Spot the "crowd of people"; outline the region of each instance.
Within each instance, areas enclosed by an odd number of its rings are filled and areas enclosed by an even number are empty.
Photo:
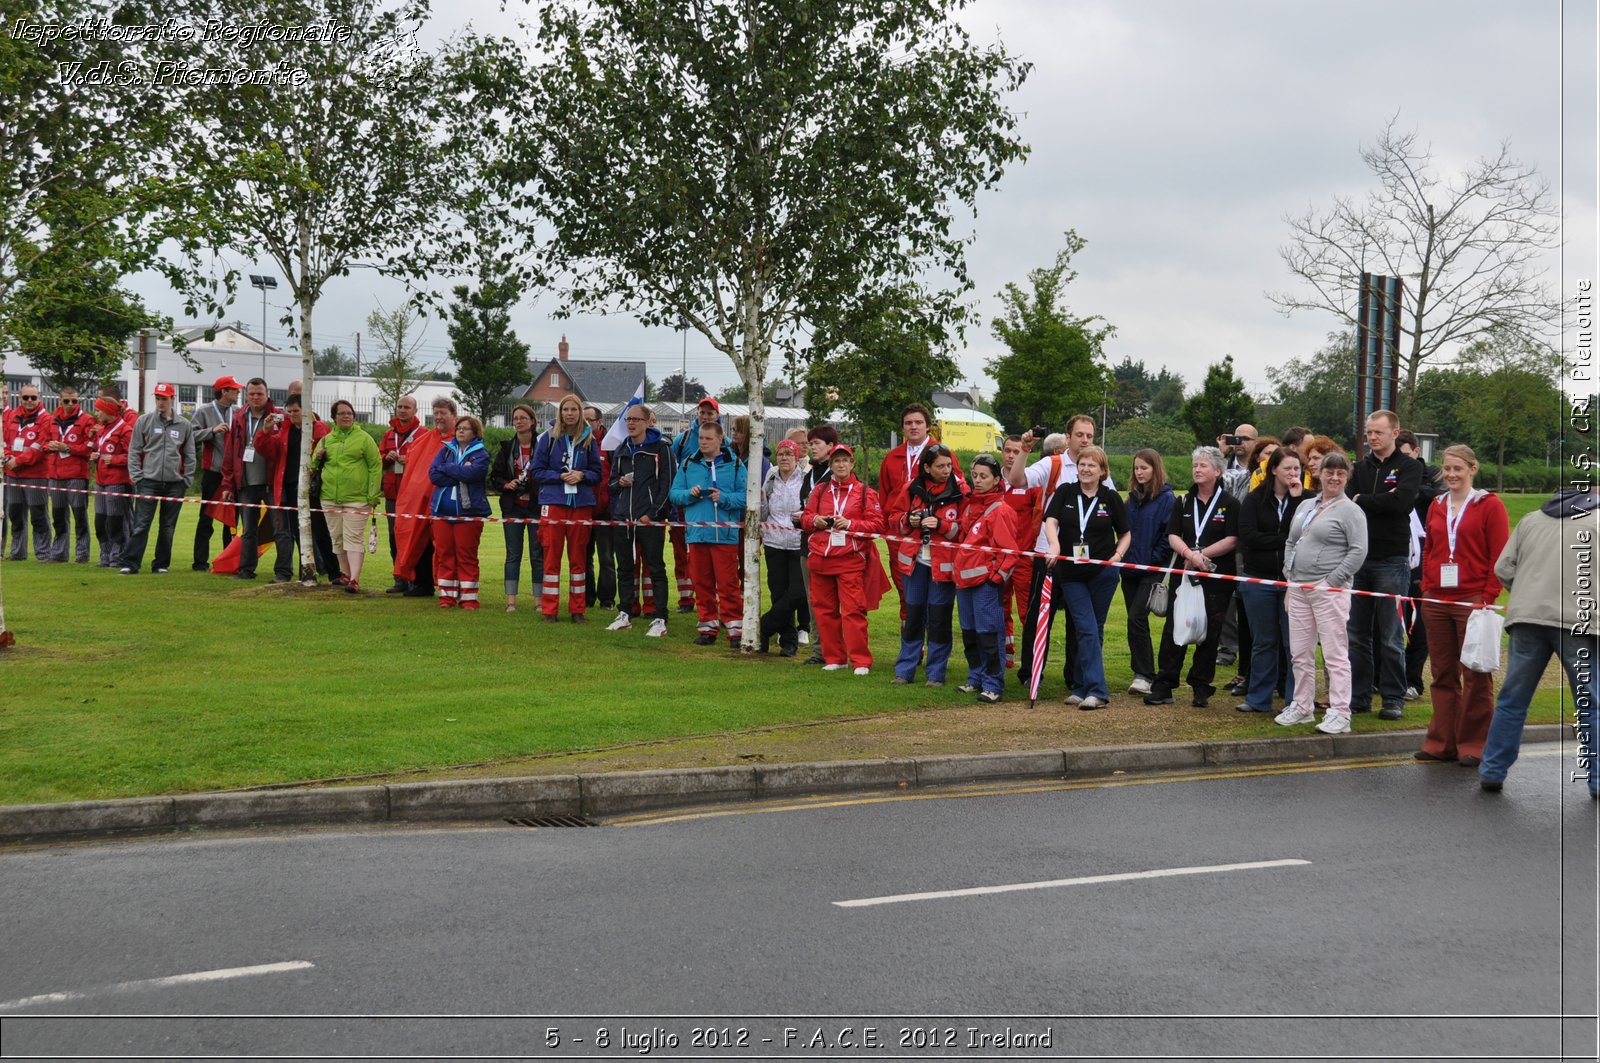
[[[1511,535],[1504,503],[1473,484],[1479,465],[1469,446],[1447,446],[1438,471],[1421,463],[1416,438],[1387,410],[1365,422],[1366,455],[1353,463],[1338,442],[1299,428],[1271,438],[1244,424],[1190,454],[1190,486],[1180,496],[1156,450],[1136,453],[1126,495],[1116,487],[1092,417],[1075,416],[1062,433],[1025,431],[963,470],[923,404],[902,410],[900,443],[884,456],[873,487],[857,475],[857,454],[828,423],[792,432],[763,456],[761,483],[750,483],[749,419],[724,420],[716,398],[701,400],[694,423],[669,441],[648,405],[630,403],[609,433],[600,410],[568,395],[543,433],[531,406],[514,407],[510,435],[491,456],[481,423],[440,397],[426,426],[412,398],[402,398],[380,442],[359,426],[348,401],[307,425],[298,388],[277,409],[263,380],[223,377],[191,418],[177,413],[172,385],[155,386],[155,409],[140,416],[107,387],[85,411],[74,388],[62,388],[52,413],[31,385],[3,412],[5,503],[11,559],[43,563],[89,562],[92,526],[104,567],[140,574],[155,529],[150,571],[168,571],[180,504],[198,474],[202,499],[191,566],[251,581],[271,540],[275,583],[294,579],[302,433],[310,430],[315,567],[354,595],[384,512],[397,595],[435,598],[440,609],[480,609],[479,541],[498,494],[505,542],[505,610],[517,611],[523,558],[529,557],[543,621],[560,622],[564,557],[567,617],[584,624],[591,606],[617,611],[606,630],[621,633],[648,615],[647,638],[666,636],[675,592],[678,612],[696,616],[696,645],[742,642],[744,515],[758,511],[769,591],[757,643],[826,670],[872,674],[868,619],[892,585],[900,600],[900,645],[890,682],[945,686],[958,627],[967,671],[957,689],[989,704],[1003,700],[1008,669],[1032,701],[1059,620],[1067,703],[1087,712],[1113,703],[1103,650],[1111,600],[1122,589],[1133,693],[1150,705],[1172,705],[1182,685],[1201,709],[1216,695],[1219,660],[1239,667],[1228,688],[1241,712],[1270,713],[1279,725],[1346,734],[1356,713],[1398,720],[1422,688],[1421,660],[1430,662],[1432,715],[1417,758],[1479,767],[1483,786],[1498,789],[1511,763],[1533,686],[1552,653],[1561,656],[1580,708],[1593,712],[1595,636],[1573,629],[1557,591],[1594,530],[1595,491],[1561,493]],[[1491,675],[1461,666],[1470,615],[1491,605],[1510,587],[1511,664],[1497,704]],[[1183,593],[1205,613],[1203,636],[1174,624],[1174,601]],[[222,523],[222,552],[210,556],[215,523]],[[1327,696],[1317,699],[1319,647]],[[664,556],[671,546],[676,584],[669,584]],[[888,539],[887,572],[875,541]],[[1157,640],[1151,618],[1168,618]]]

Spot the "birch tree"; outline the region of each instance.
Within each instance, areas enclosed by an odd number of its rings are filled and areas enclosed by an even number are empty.
[[[998,45],[980,47],[953,19],[966,0],[538,0],[536,62],[509,48],[503,53],[513,63],[498,101],[509,110],[507,150],[496,169],[546,229],[528,231],[568,310],[623,310],[650,326],[689,325],[734,363],[751,399],[750,497],[760,493],[765,408],[761,390],[775,351],[794,352],[805,323],[832,319],[859,302],[934,270],[946,275],[953,293],[970,288],[954,215],[1025,153],[1004,98],[1023,81],[1029,68]],[[758,643],[760,534],[757,505],[746,510],[744,650]],[[929,314],[953,321],[961,307],[950,291],[930,301]]]

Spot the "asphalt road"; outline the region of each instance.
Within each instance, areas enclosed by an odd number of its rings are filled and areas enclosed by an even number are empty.
[[[1596,809],[1556,748],[1532,748],[1499,796],[1480,793],[1473,770],[1395,758],[1291,770],[1255,768],[842,797],[620,817],[591,830],[495,827],[267,832],[89,843],[0,852],[5,931],[0,953],[0,1054],[146,1057],[355,1054],[371,1057],[526,1056],[884,1058],[929,1056],[1263,1058],[1596,1058]],[[909,895],[1031,884],[1033,888],[918,898]]]

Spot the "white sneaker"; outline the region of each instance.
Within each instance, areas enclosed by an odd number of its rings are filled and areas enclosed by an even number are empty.
[[[866,676],[870,674],[870,668],[866,667],[856,667],[853,671],[854,676]]]
[[[1307,710],[1300,710],[1291,705],[1275,716],[1274,723],[1283,726],[1294,726],[1302,724],[1315,722],[1316,717],[1314,708]]]
[[[647,632],[647,637],[657,638],[664,637],[667,633],[667,622],[663,619],[658,618],[653,619]]]
[[[606,630],[611,631],[618,631],[631,629],[631,618],[626,611],[618,612],[617,617],[609,624]]]
[[[810,645],[809,633],[805,630],[798,631],[798,645]]]
[[[1337,734],[1350,733],[1351,729],[1350,722],[1350,714],[1331,712],[1326,713],[1322,722],[1317,725],[1316,729],[1320,732],[1328,734]]]
[[[1141,676],[1135,678],[1131,684],[1128,691],[1130,694],[1143,695],[1151,692],[1151,681]]]
[[[822,667],[822,671],[836,671],[845,669],[848,665],[841,663],[825,663]]]
[[[1090,696],[1081,700],[1078,704],[1078,709],[1086,711],[1107,707],[1110,702],[1098,698],[1094,696]]]
[[[1065,699],[1065,703],[1070,706],[1077,706],[1081,704],[1084,699],[1074,694],[1069,694]]]

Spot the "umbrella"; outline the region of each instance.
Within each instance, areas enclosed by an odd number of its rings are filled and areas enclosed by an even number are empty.
[[[1053,615],[1051,604],[1055,567],[1051,565],[1041,583],[1039,604],[1032,650],[1030,685],[1030,707],[1035,704],[1045,664],[1050,638]]]

